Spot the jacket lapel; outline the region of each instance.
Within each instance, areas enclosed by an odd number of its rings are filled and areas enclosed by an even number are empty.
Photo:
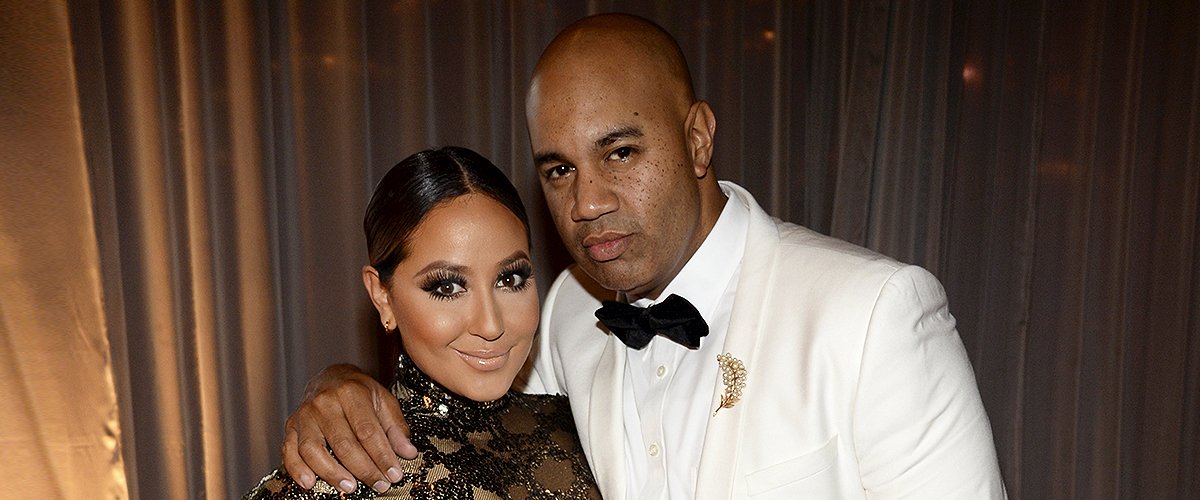
[[[750,194],[736,185],[722,183],[723,187],[730,189],[744,200],[750,208],[750,219],[745,249],[728,331],[723,352],[743,362],[747,373],[743,400],[750,391],[765,390],[768,385],[755,379],[755,356],[760,334],[759,326],[762,315],[762,306],[766,302],[779,238],[778,230],[772,219],[760,208]],[[732,499],[739,441],[747,409],[744,404],[735,404],[732,408],[722,409],[710,416],[699,464],[696,499]],[[724,391],[724,386],[719,375],[712,392],[710,408],[717,409]]]
[[[626,350],[624,345],[613,335],[608,335],[608,339],[596,369],[590,392],[588,420],[588,430],[591,452],[591,463],[605,499],[624,499],[626,489],[623,422],[622,418],[623,406],[622,390]]]

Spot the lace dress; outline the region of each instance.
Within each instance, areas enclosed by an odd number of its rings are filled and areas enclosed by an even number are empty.
[[[402,354],[398,363],[396,382],[392,387],[411,429],[412,441],[420,452],[414,460],[401,460],[404,478],[382,494],[360,482],[354,492],[345,495],[320,479],[312,490],[305,490],[291,479],[282,467],[264,478],[242,499],[507,499],[599,499],[600,495],[582,451],[566,397],[509,392],[498,400],[481,403],[453,394],[430,379]]]

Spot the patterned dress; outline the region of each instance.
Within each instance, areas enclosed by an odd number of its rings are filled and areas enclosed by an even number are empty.
[[[581,448],[566,397],[510,392],[494,402],[476,402],[452,393],[430,379],[402,354],[398,363],[396,382],[392,387],[411,429],[412,442],[420,452],[414,460],[401,460],[404,478],[382,494],[360,482],[354,492],[345,495],[320,479],[311,490],[302,489],[281,467],[264,478],[243,499],[525,499],[599,499],[600,495]]]

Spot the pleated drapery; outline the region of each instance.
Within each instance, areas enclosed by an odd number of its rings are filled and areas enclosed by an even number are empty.
[[[1006,485],[1012,498],[1192,498],[1200,494],[1200,33],[1196,0],[1063,2],[887,1],[511,2],[427,1],[129,2],[0,0],[0,404],[0,467],[22,480],[0,489],[0,498],[235,498],[277,463],[283,422],[312,373],[333,362],[353,362],[384,376],[395,340],[383,336],[358,278],[365,257],[360,217],[374,182],[393,164],[418,149],[451,144],[475,148],[508,172],[532,211],[537,275],[544,288],[568,261],[545,211],[529,155],[523,114],[525,85],[540,51],[562,26],[589,13],[619,9],[652,18],[680,39],[701,96],[718,116],[714,165],[719,177],[745,185],[772,214],[926,267],[944,282],[991,420]]]
[[[71,47],[66,7],[49,4],[33,9],[0,8],[0,146],[0,468],[13,474],[12,484],[0,488],[0,498],[125,498],[127,472],[120,448],[121,431],[104,304],[101,256],[94,228],[100,221],[93,209],[94,202],[80,123],[85,118],[73,102],[79,86],[71,61]]]

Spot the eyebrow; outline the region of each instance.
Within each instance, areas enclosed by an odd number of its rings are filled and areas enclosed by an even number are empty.
[[[414,274],[414,277],[421,276],[435,270],[444,270],[462,274],[468,269],[465,265],[455,264],[445,260],[437,260],[424,267]]]
[[[595,142],[595,148],[600,149],[612,144],[622,139],[637,138],[643,137],[644,133],[639,127],[629,125],[621,126],[599,138]]]
[[[498,267],[502,268],[506,267],[516,262],[523,261],[529,261],[530,259],[529,255],[523,250],[517,250],[507,257],[499,262],[500,266]]]
[[[549,163],[568,163],[558,152],[544,152],[544,153],[535,154],[534,161],[535,166],[540,166]]]
[[[435,270],[444,270],[461,274],[465,274],[469,267],[460,264],[456,264],[445,260],[438,260],[429,264],[414,274],[414,277],[421,276]],[[515,262],[531,260],[529,256],[524,250],[517,250],[500,261],[498,267],[503,268],[508,266]]]
[[[599,138],[594,143],[593,148],[598,150],[624,139],[644,137],[644,133],[641,128],[631,125],[620,126]],[[535,167],[549,163],[560,163],[569,164],[570,162],[565,159],[562,154],[554,151],[535,153],[534,160]]]

